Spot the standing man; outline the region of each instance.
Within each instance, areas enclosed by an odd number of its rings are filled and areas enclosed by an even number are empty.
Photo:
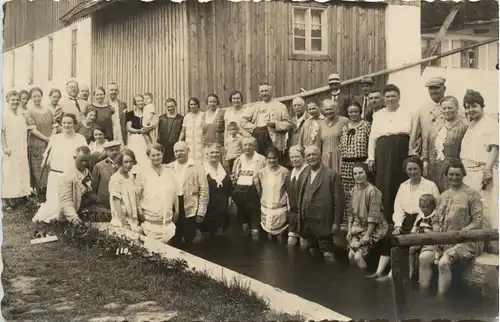
[[[341,93],[341,82],[339,74],[334,73],[329,75],[328,80],[328,85],[330,89],[331,100],[337,102],[338,106],[337,114],[341,116],[348,117],[347,111],[349,103],[349,99],[347,95]]]
[[[297,97],[292,100],[292,108],[294,112],[294,116],[292,118],[292,128],[288,134],[288,147],[298,144],[299,138],[304,128],[304,125],[309,118],[310,120],[310,115],[306,112],[306,108],[305,101],[301,97]]]
[[[113,130],[113,138],[116,140],[122,140],[123,144],[127,145],[127,136],[125,120],[125,114],[127,111],[127,104],[124,102],[118,99],[119,89],[117,83],[110,83],[108,86],[108,90],[109,104],[114,108],[115,112],[112,116]]]
[[[79,92],[79,85],[75,80],[71,80],[66,83],[66,96],[61,99],[59,104],[62,108],[63,113],[71,113],[77,115],[77,121],[79,122],[85,117],[84,112],[89,103],[85,101],[78,98]]]
[[[80,86],[79,99],[83,100],[88,102],[88,99],[90,95],[90,89],[88,85],[87,85],[84,84]]]
[[[361,118],[366,120],[366,112],[369,106],[369,93],[373,90],[374,84],[372,77],[363,77],[361,81],[360,82],[362,89],[362,95],[355,96],[355,100],[359,103],[362,108],[361,113]]]
[[[334,246],[333,237],[339,232],[344,214],[345,202],[344,192],[339,174],[323,165],[319,147],[312,145],[305,148],[305,157],[309,167],[305,169],[305,178],[300,190],[298,203],[301,209],[300,214],[299,232],[300,236],[306,240],[311,253],[319,250],[327,261],[334,261]]]
[[[120,154],[120,149],[122,142],[118,140],[115,141],[107,142],[103,145],[104,151],[106,155],[106,159],[99,162],[93,167],[91,185],[92,191],[97,197],[96,203],[98,207],[110,210],[109,182],[111,177],[118,169],[116,162]]]
[[[382,95],[380,91],[376,89],[372,89],[368,95],[368,105],[364,116],[365,120],[371,123],[373,122],[373,115],[384,107],[384,100]]]
[[[272,98],[272,88],[269,84],[265,83],[259,87],[261,101],[253,105],[247,106],[241,118],[241,127],[255,138],[257,142],[257,152],[263,156],[267,148],[273,145],[280,151],[280,164],[283,164],[283,159],[286,148],[286,134],[293,126],[287,109],[285,105]]]
[[[412,130],[410,134],[410,151],[413,151],[420,156],[424,148],[424,145],[428,144],[427,139],[433,127],[441,125],[443,122],[443,116],[441,110],[440,101],[445,95],[446,88],[445,83],[446,82],[445,78],[439,77],[433,77],[427,81],[425,85],[428,89],[430,98],[429,102],[418,110],[413,118]],[[423,172],[427,172],[425,168]]]

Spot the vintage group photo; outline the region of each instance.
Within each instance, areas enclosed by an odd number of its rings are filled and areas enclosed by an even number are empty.
[[[402,321],[407,319],[498,321],[499,123],[499,0],[428,1],[412,0],[263,1],[73,0],[3,0],[3,84],[1,181],[2,214],[1,321],[138,321],[248,321],[373,320]]]

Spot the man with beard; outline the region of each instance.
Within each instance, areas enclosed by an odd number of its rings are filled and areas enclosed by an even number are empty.
[[[330,89],[330,95],[331,95],[330,99],[337,102],[338,106],[337,115],[348,117],[347,111],[349,104],[349,99],[347,95],[341,93],[341,82],[339,74],[334,73],[329,75],[328,80],[328,85]]]
[[[441,77],[433,77],[427,81],[425,85],[428,89],[431,100],[424,106],[419,109],[413,119],[412,130],[410,134],[410,150],[415,151],[420,157],[425,146],[428,144],[427,139],[433,127],[441,125],[443,122],[443,116],[441,110],[440,101],[445,95],[446,88],[445,84],[446,80]]]
[[[108,86],[109,105],[114,108],[115,112],[112,115],[113,132],[113,136],[114,140],[122,140],[125,145],[127,144],[127,135],[125,121],[125,114],[127,111],[127,104],[124,102],[118,99],[119,89],[117,83],[110,83]]]
[[[309,167],[305,169],[305,178],[300,190],[299,196],[300,214],[299,232],[300,236],[306,240],[311,253],[313,253],[319,250],[327,261],[334,262],[334,247],[333,236],[339,232],[342,221],[344,215],[345,201],[344,193],[339,174],[323,165],[319,147],[312,145],[305,148],[305,156]]]
[[[118,170],[118,166],[116,164],[118,158],[120,154],[120,149],[122,142],[118,140],[114,141],[106,142],[103,146],[106,158],[95,165],[92,171],[92,178],[91,182],[92,192],[97,195],[97,205],[99,208],[110,209],[109,182],[112,175]]]
[[[246,108],[241,120],[241,125],[244,130],[252,134],[257,142],[257,153],[264,155],[267,148],[273,145],[280,151],[280,164],[283,164],[283,159],[286,148],[286,135],[293,125],[286,106],[277,100],[272,99],[272,88],[269,84],[265,83],[259,87],[261,101]]]

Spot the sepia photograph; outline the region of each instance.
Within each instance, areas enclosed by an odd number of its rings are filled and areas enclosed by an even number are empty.
[[[38,322],[289,321],[499,321],[499,54],[499,0],[296,0],[175,0],[3,0],[1,170],[1,321]]]

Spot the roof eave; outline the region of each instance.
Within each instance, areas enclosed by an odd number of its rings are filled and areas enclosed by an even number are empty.
[[[122,0],[86,0],[71,8],[70,10],[60,17],[60,19],[64,25],[68,26],[78,20],[86,17],[97,11],[102,9],[107,6],[113,3]]]

